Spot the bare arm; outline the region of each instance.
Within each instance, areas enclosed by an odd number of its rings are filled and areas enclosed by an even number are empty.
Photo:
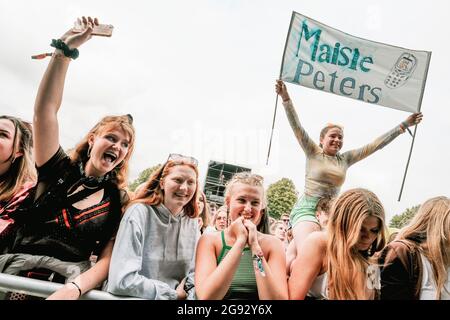
[[[219,233],[206,234],[201,237],[198,244],[196,256],[195,285],[197,297],[201,300],[223,299],[229,289],[235,273],[239,265],[243,250],[247,242],[247,237],[246,230],[242,222],[243,218],[239,218],[232,223],[229,228],[238,235],[232,248],[218,265],[216,260],[215,239]]]
[[[112,251],[114,242],[111,239],[103,250],[97,263],[93,267],[76,277],[74,281],[78,286],[83,294],[99,286],[102,282],[106,280],[108,274]],[[49,300],[74,300],[80,298],[80,293],[75,285],[71,283],[66,283],[62,288],[58,290],[47,298]]]
[[[33,127],[35,148],[34,153],[37,166],[41,166],[51,158],[57,152],[59,145],[59,133],[57,115],[59,109],[61,105],[66,75],[71,59],[65,56],[61,50],[57,49],[51,59],[39,87],[34,108]],[[98,19],[87,18],[83,17],[83,21],[86,29],[81,33],[75,34],[69,30],[60,38],[72,49],[77,48],[91,38],[92,29],[94,24],[98,24]]]
[[[288,281],[289,295],[289,299],[294,300],[304,300],[314,281],[320,273],[326,252],[326,243],[321,232],[314,232],[306,238],[297,257],[292,264],[291,275]]]
[[[283,103],[288,120],[293,131],[300,145],[306,154],[307,155],[317,152],[319,148],[309,136],[304,129],[301,124],[297,114],[291,100],[285,85],[281,80],[277,80],[276,88],[276,92],[282,97]]]
[[[255,268],[255,273],[258,290],[258,295],[261,300],[287,300],[288,298],[287,278],[286,271],[286,259],[284,249],[282,242],[274,237],[270,236],[270,242],[268,252],[262,256],[262,260],[265,276],[262,276],[261,272]]]
[[[263,300],[285,300],[288,298],[286,268],[286,259],[283,245],[280,240],[270,235],[264,235],[258,232],[255,224],[254,224],[249,220],[244,220],[244,224],[249,232],[248,243],[252,251],[254,271],[257,285],[259,298]],[[254,258],[259,257],[262,264],[262,270],[259,269],[258,265],[258,261]]]

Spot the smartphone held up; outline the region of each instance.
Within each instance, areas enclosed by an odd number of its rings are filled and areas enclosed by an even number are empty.
[[[105,24],[100,24],[98,25],[94,25],[92,35],[111,37],[112,35],[113,30],[114,26],[113,25]],[[82,23],[76,22],[73,28],[72,29],[73,32],[78,33],[84,31],[84,27]]]

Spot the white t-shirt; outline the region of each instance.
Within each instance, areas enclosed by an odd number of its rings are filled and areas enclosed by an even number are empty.
[[[422,279],[420,295],[420,300],[436,300],[436,290],[437,290],[435,281],[434,277],[434,273],[430,261],[421,253],[422,267]],[[447,280],[441,292],[441,300],[450,300],[450,267],[447,270]]]

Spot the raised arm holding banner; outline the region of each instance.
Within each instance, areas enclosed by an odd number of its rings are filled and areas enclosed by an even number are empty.
[[[292,17],[284,53],[280,76],[276,86],[276,93],[282,97],[283,103],[289,122],[298,141],[306,156],[305,189],[291,213],[290,219],[292,223],[294,240],[287,253],[288,257],[294,258],[302,242],[309,233],[320,229],[316,216],[316,205],[321,198],[337,196],[344,181],[349,167],[387,145],[411,126],[416,126],[422,119],[420,108],[430,56],[429,52],[415,51],[374,42],[354,37],[326,26],[320,23],[294,12]],[[316,144],[308,135],[302,125],[284,84],[282,80],[293,83],[374,104],[406,111],[413,112],[407,119],[370,143],[358,149],[340,153],[343,143],[343,128],[338,125],[329,125],[322,129],[320,136],[320,144]]]
[[[412,50],[359,38],[340,31],[293,11],[286,41],[279,78],[284,81],[374,104],[409,112],[420,112],[427,74],[432,52]],[[398,200],[400,201],[415,138],[416,128],[415,128],[409,156]],[[276,101],[271,134],[267,158],[267,164],[270,155],[271,143],[274,128],[277,106]],[[403,127],[412,135],[407,125]]]

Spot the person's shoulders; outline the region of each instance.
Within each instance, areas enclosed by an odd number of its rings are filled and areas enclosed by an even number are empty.
[[[308,241],[315,241],[320,242],[320,244],[326,243],[328,238],[328,234],[325,230],[321,230],[319,231],[314,231],[309,234],[306,238],[305,240],[307,239],[311,239]]]
[[[284,245],[282,241],[273,235],[269,234],[261,234],[260,237],[260,244],[263,250],[264,250],[264,248],[271,250],[280,250],[284,251]]]
[[[216,248],[221,247],[222,243],[221,236],[221,232],[217,231],[218,232],[214,232],[204,233],[200,236],[199,243],[201,242],[203,247],[204,246],[211,248]]]
[[[221,232],[217,231],[213,232],[204,232],[201,236],[202,239],[205,239],[202,241],[210,241],[211,243],[215,241],[221,237]]]
[[[304,246],[308,248],[315,248],[318,250],[322,251],[326,250],[328,235],[326,231],[314,231],[307,236],[304,241]]]
[[[39,174],[46,173],[52,173],[48,171],[50,170],[54,170],[55,168],[72,166],[70,159],[70,158],[67,154],[62,148],[60,145],[57,151],[56,151],[54,155],[47,160],[44,164],[38,167],[37,168]]]
[[[180,219],[185,221],[187,224],[192,225],[196,225],[198,228],[198,217],[191,217],[186,214],[183,214]]]
[[[129,206],[126,210],[123,217],[124,220],[143,222],[147,221],[150,217],[150,213],[153,212],[153,208],[149,205],[142,203],[134,203]]]
[[[395,260],[399,260],[406,266],[409,260],[408,257],[414,254],[414,250],[413,245],[405,242],[396,240],[388,244],[383,250],[382,259],[380,259],[382,263],[386,265],[391,263]]]

